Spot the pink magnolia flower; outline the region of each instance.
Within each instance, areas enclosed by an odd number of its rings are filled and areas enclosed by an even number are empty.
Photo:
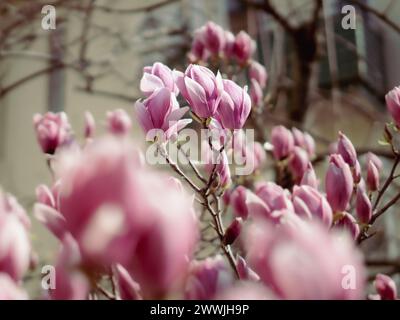
[[[388,276],[383,274],[377,274],[374,283],[376,290],[378,293],[380,299],[383,300],[396,300],[397,298],[397,290],[395,282]]]
[[[4,273],[0,272],[0,300],[27,300],[28,296],[26,292],[18,286],[16,282],[6,273]]]
[[[310,219],[316,217],[322,221],[324,225],[330,227],[333,221],[333,217],[332,210],[327,201],[325,197],[317,190],[312,187],[305,185],[300,186],[294,186],[293,192],[292,199],[294,210],[299,216],[304,217]]]
[[[224,87],[220,73],[215,76],[212,71],[205,67],[197,65],[189,65],[184,73],[175,70],[175,80],[180,92],[189,104],[193,111],[197,116],[205,119],[214,116],[217,110],[221,96]]]
[[[263,94],[262,89],[258,83],[255,79],[251,79],[250,95],[252,104],[255,108],[260,106],[262,104],[263,98]]]
[[[140,89],[144,95],[149,96],[153,94],[156,91],[162,88],[165,88],[176,95],[179,93],[178,89],[175,83],[172,70],[167,66],[159,62],[155,62],[152,66],[146,66],[143,70],[143,74],[142,78],[140,82]]]
[[[224,35],[225,37],[225,42],[224,51],[223,49],[224,54],[228,59],[232,58],[233,54],[235,40],[235,36],[229,31],[225,31]]]
[[[379,172],[382,169],[383,165],[382,160],[375,154],[371,152],[368,152],[367,155],[367,164],[369,161],[373,161],[372,162],[378,170]]]
[[[117,286],[120,298],[123,300],[141,300],[142,298],[140,294],[140,285],[133,280],[131,276],[128,272],[123,266],[119,265],[115,266],[115,271]]]
[[[275,183],[271,182],[261,182],[256,185],[255,193],[261,198],[271,211],[278,210],[283,210],[287,209],[288,210],[293,211],[293,205],[290,199],[290,194],[285,190],[281,187]]]
[[[228,227],[225,232],[224,239],[223,237],[223,242],[225,245],[229,245],[233,243],[239,236],[240,235],[243,223],[243,219],[239,217],[236,217]]]
[[[314,139],[309,133],[305,132],[304,135],[304,142],[305,146],[304,147],[306,151],[307,151],[310,158],[314,157],[315,156],[316,148],[315,140]]]
[[[251,109],[251,101],[250,97],[247,92],[247,87],[242,88],[232,81],[223,79],[223,83],[224,89],[221,96],[217,111],[217,118],[224,128],[231,129],[241,129],[245,123],[250,113]]]
[[[267,159],[265,150],[264,149],[262,144],[258,142],[254,142],[254,144],[246,150],[246,160],[251,162],[253,165],[253,172],[259,169],[265,164]]]
[[[89,280],[80,269],[81,257],[78,245],[71,235],[67,235],[62,241],[61,249],[57,260],[57,264],[55,270],[55,282],[53,288],[50,283],[48,294],[52,300],[83,300],[88,298],[90,287]]]
[[[66,115],[64,112],[58,113],[47,112],[45,115],[35,114],[33,118],[34,127],[36,134],[37,139],[41,147],[43,152],[49,154],[54,154],[57,148],[69,142],[72,138],[71,128]]]
[[[356,220],[352,215],[345,211],[339,221],[335,224],[335,228],[341,229],[348,232],[351,237],[355,240],[357,239],[360,233],[360,228]]]
[[[202,33],[204,29],[205,28],[199,28],[194,31],[194,34],[190,52],[188,54],[189,61],[192,63],[197,63],[201,61],[206,61],[208,58],[210,53],[209,52],[206,48],[203,42],[203,38]]]
[[[216,55],[222,52],[225,46],[225,32],[222,27],[213,22],[209,21],[208,23],[201,28],[201,32],[199,34],[200,39],[201,37],[202,42],[211,54]]]
[[[246,199],[247,189],[240,185],[232,192],[230,199],[230,202],[233,208],[235,215],[244,219],[245,220],[248,216],[248,212],[246,204]]]
[[[237,59],[239,63],[244,64],[250,59],[254,52],[256,48],[256,44],[255,43],[248,34],[244,31],[240,31],[236,36],[233,51],[235,58]]]
[[[351,141],[341,132],[339,132],[339,139],[337,147],[338,152],[342,157],[345,162],[351,167],[355,167],[357,160],[357,154],[355,149]]]
[[[196,300],[207,300],[215,298],[217,294],[229,286],[230,286],[233,281],[231,272],[226,265],[222,256],[218,255],[217,256],[200,261],[192,260],[190,268],[189,275],[186,282],[185,291],[185,299]]]
[[[307,152],[303,149],[297,146],[295,146],[292,153],[289,157],[288,167],[293,176],[296,183],[300,182],[307,169],[309,162],[309,160]]]
[[[366,180],[367,186],[369,191],[375,191],[379,189],[380,177],[379,171],[378,169],[372,160],[369,160],[367,164],[367,176]]]
[[[82,257],[82,263],[90,270],[108,267],[118,262],[126,268],[140,285],[145,297],[158,297],[165,294],[184,275],[197,238],[197,227],[193,209],[192,198],[176,187],[176,183],[141,166],[135,151],[128,141],[110,138],[95,141],[84,150],[81,157],[75,158],[76,162],[60,170],[62,185],[60,192],[60,210],[65,220],[66,228],[77,241]],[[154,201],[155,194],[158,200]]]
[[[93,138],[95,130],[96,124],[95,125],[95,120],[93,116],[90,112],[86,111],[85,114],[85,118],[84,133],[84,137],[87,139]]]
[[[327,196],[328,201],[332,208],[334,212],[341,212],[345,211],[349,203],[352,194],[353,188],[353,179],[351,171],[349,165],[343,160],[342,156],[338,154],[335,154],[330,156],[330,163],[326,174],[325,185]]]
[[[294,139],[291,131],[282,126],[277,126],[272,129],[271,136],[271,143],[273,146],[273,154],[276,160],[280,160],[285,158],[289,156],[289,154],[293,151],[294,147]]]
[[[243,258],[239,255],[237,255],[236,260],[236,265],[237,271],[241,280],[259,281],[261,279],[260,278],[248,265],[245,259]]]
[[[265,88],[265,87],[267,83],[268,76],[265,67],[258,62],[253,60],[250,64],[249,69],[249,76],[251,80],[255,80],[258,83],[261,88]]]
[[[345,235],[332,233],[318,223],[313,223],[304,221],[294,226],[283,224],[278,227],[257,221],[248,229],[245,244],[248,251],[247,260],[249,264],[260,277],[263,283],[267,286],[281,299],[359,299],[363,296],[364,278],[365,273],[360,253],[356,249],[352,240]]]
[[[0,189],[0,272],[6,273],[16,281],[20,280],[29,267],[31,254],[31,247],[28,235],[28,230],[30,226],[30,221],[25,212],[14,197],[9,194],[3,193]]]
[[[266,288],[265,286],[260,283],[256,283],[251,281],[240,281],[229,287],[219,294],[216,299],[219,300],[276,300],[276,298],[271,291]]]
[[[107,128],[110,133],[118,135],[123,135],[127,134],[130,130],[132,126],[132,122],[130,117],[125,110],[119,109],[116,110],[107,112]]]
[[[318,189],[319,182],[317,178],[313,167],[310,161],[307,165],[307,168],[304,174],[300,183],[300,185],[307,185],[316,189]]]
[[[151,130],[155,129],[159,129],[163,131],[163,135],[165,139],[169,139],[193,120],[189,119],[181,119],[188,110],[188,107],[180,108],[175,96],[166,88],[161,88],[153,93],[152,95],[143,101],[138,100],[135,104],[135,112],[139,123],[146,134],[151,133]],[[157,132],[153,133],[157,135]]]
[[[46,185],[42,184],[36,188],[36,194],[37,202],[48,206],[54,208],[56,207],[56,202],[53,194],[51,190]]]
[[[359,221],[364,224],[368,224],[372,217],[372,207],[371,202],[368,196],[363,188],[359,185],[357,188],[356,205],[356,210],[357,216]]]
[[[387,108],[397,126],[400,126],[400,87],[396,87],[393,89],[385,96]]]
[[[18,217],[12,214],[5,214],[0,211],[0,272],[6,273],[16,281],[20,280],[24,274],[28,269],[30,262],[31,247],[26,228],[24,226],[18,218]]]

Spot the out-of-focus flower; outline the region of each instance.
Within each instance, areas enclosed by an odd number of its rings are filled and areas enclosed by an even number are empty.
[[[317,178],[313,167],[310,161],[307,165],[307,168],[304,174],[300,183],[300,185],[307,185],[312,187],[316,189],[318,188],[319,183]]]
[[[246,197],[247,189],[240,185],[232,192],[230,199],[230,202],[233,208],[235,215],[244,219],[245,220],[248,216],[248,212],[246,204]]]
[[[351,237],[355,240],[357,239],[360,233],[360,228],[356,220],[352,215],[345,211],[339,221],[335,224],[335,228],[341,229],[347,231]]]
[[[37,202],[47,205],[47,206],[55,208],[56,205],[53,193],[52,192],[46,185],[42,184],[36,188],[36,194]]]
[[[306,131],[304,134],[304,138],[305,148],[308,153],[309,157],[311,158],[315,156],[315,153],[316,147],[314,138],[308,133]]]
[[[199,34],[197,35],[201,40],[204,45],[211,54],[216,56],[222,52],[225,46],[225,32],[222,27],[213,22],[209,21],[201,28]]]
[[[309,160],[307,152],[303,149],[297,146],[295,146],[293,150],[293,151],[289,157],[288,167],[293,176],[296,183],[300,182],[307,169],[308,164]]]
[[[304,221],[295,227],[283,224],[278,227],[256,221],[247,232],[247,238],[245,244],[248,251],[247,260],[250,266],[255,270],[262,280],[281,299],[359,299],[363,296],[364,278],[364,271],[361,256],[356,249],[352,240],[344,234],[332,233],[318,223],[313,223]]]
[[[360,183],[362,177],[361,176],[361,168],[360,164],[358,160],[356,160],[355,165],[352,167],[351,168],[354,184],[356,184]]]
[[[0,189],[0,272],[7,273],[15,281],[19,281],[28,269],[30,263],[31,247],[28,235],[27,230],[30,225],[30,221],[23,210],[13,196],[3,193]]]
[[[383,274],[377,274],[374,283],[375,287],[380,299],[383,300],[396,300],[397,298],[397,290],[395,282],[388,276]]]
[[[191,263],[190,269],[185,288],[185,299],[198,300],[206,300],[213,299],[220,292],[230,286],[233,281],[232,275],[230,271],[227,267],[221,255],[217,255],[217,256],[200,261],[193,260]]]
[[[153,297],[164,295],[185,273],[197,236],[197,228],[193,209],[192,198],[176,187],[176,183],[143,167],[137,171],[138,161],[134,148],[126,141],[109,137],[108,139],[95,141],[85,149],[81,156],[63,170],[60,168],[62,185],[60,192],[60,207],[67,229],[77,241],[82,257],[82,263],[90,270],[108,267],[118,262],[125,267],[139,284],[145,297]],[[154,201],[155,193],[158,200]],[[181,237],[175,237],[178,232]]]
[[[194,37],[192,43],[190,52],[188,54],[189,61],[192,63],[197,63],[201,61],[205,61],[208,57],[209,54],[204,45],[200,37],[201,31],[200,29],[199,29],[195,31]]]
[[[89,111],[86,111],[85,114],[84,134],[84,137],[87,139],[93,138],[96,126],[94,117],[93,116]]]
[[[256,61],[252,61],[250,64],[249,69],[249,76],[251,80],[255,80],[259,85],[261,88],[265,88],[265,87],[267,83],[268,76],[265,67]]]
[[[383,164],[380,158],[375,154],[371,152],[368,152],[367,155],[367,160],[366,162],[372,161],[373,162],[375,166],[378,170],[379,172],[382,169],[383,165]]]
[[[247,63],[253,54],[256,48],[256,45],[253,39],[244,31],[240,31],[236,36],[233,51],[235,57],[238,61],[239,63],[243,64]]]
[[[366,180],[367,186],[369,191],[375,191],[379,189],[379,184],[380,176],[378,168],[376,166],[372,160],[369,160],[367,164],[367,176]]]
[[[393,119],[396,125],[400,127],[400,87],[396,87],[393,89],[385,96],[387,108]]]
[[[28,296],[26,292],[18,286],[16,282],[6,273],[4,273],[0,272],[0,300],[27,300]]]
[[[360,185],[357,187],[356,204],[356,210],[357,216],[359,221],[364,224],[368,224],[371,219],[372,215],[372,207],[371,202],[368,196],[362,187]]]
[[[216,299],[219,300],[275,300],[276,298],[265,286],[260,283],[257,283],[249,281],[241,281],[234,284],[233,286],[229,287],[218,295]]]
[[[247,87],[243,88],[239,87],[234,81],[224,79],[223,82],[224,89],[222,93],[221,98],[217,110],[217,118],[223,126],[224,128],[231,129],[241,129],[245,123],[250,113],[251,109],[251,101],[250,97],[247,92]]]
[[[338,154],[333,154],[335,155],[331,155],[330,160],[329,166],[326,174],[325,185],[327,196],[328,201],[332,208],[334,212],[344,212],[348,205],[352,194],[353,188],[353,179],[351,171],[349,165],[343,160],[342,156]]]
[[[188,110],[188,107],[180,108],[174,95],[166,88],[161,88],[153,93],[152,95],[143,101],[138,100],[135,104],[135,111],[137,119],[143,130],[147,134],[153,129],[158,129],[163,130],[164,138],[168,140],[169,139],[193,120],[189,119],[181,119]],[[158,134],[155,131],[154,134]]]
[[[236,268],[240,278],[242,280],[258,281],[261,279],[260,278],[248,265],[244,258],[243,258],[239,255],[237,255],[236,260]]]
[[[256,108],[260,106],[263,100],[263,94],[262,89],[259,84],[255,79],[251,79],[250,95],[251,99],[252,105]]]
[[[117,286],[120,297],[123,300],[141,300],[142,298],[140,294],[140,288],[139,284],[134,281],[126,269],[122,266],[118,264],[115,268],[115,273]]]
[[[255,171],[261,168],[265,163],[267,159],[266,157],[266,153],[264,149],[262,144],[258,142],[254,142],[254,146],[248,148],[246,153],[247,157],[247,159],[251,157],[250,161],[252,161],[253,165],[253,170]]]
[[[229,31],[225,31],[224,36],[225,34],[225,44],[223,52],[224,52],[225,57],[229,58],[228,59],[232,58],[234,47],[235,40],[235,36]]]
[[[182,96],[186,99],[193,111],[197,116],[205,119],[214,116],[217,110],[223,89],[224,89],[222,79],[219,71],[215,77],[212,71],[205,67],[197,65],[189,65],[184,73],[174,70],[176,83]]]
[[[55,280],[54,287],[50,287],[48,293],[50,298],[54,300],[83,300],[88,298],[90,287],[89,281],[79,268],[81,261],[81,257],[78,245],[70,234],[63,239],[55,270]]]
[[[343,160],[351,167],[355,167],[357,160],[357,154],[355,149],[351,141],[341,132],[339,132],[339,138],[337,148],[338,153],[342,156]]]
[[[301,186],[294,186],[292,197],[293,207],[294,205],[294,210],[299,216],[307,218],[311,218],[316,217],[322,221],[326,226],[330,227],[332,223],[333,217],[332,210],[325,197],[317,190],[307,185],[303,185]]]
[[[155,62],[152,66],[148,66],[144,67],[143,71],[144,71],[142,78],[140,82],[140,89],[144,95],[149,96],[159,89],[164,88],[168,89],[168,90],[176,95],[179,93],[178,89],[175,83],[172,71],[169,67],[159,62]]]
[[[62,240],[67,231],[65,218],[61,213],[54,208],[46,204],[38,202],[34,207],[34,215],[37,220],[47,227],[47,229],[53,233],[58,239]]]
[[[261,182],[256,185],[255,193],[263,200],[270,210],[274,211],[275,210],[283,210],[287,209],[293,212],[293,206],[290,200],[290,196],[288,192],[278,185],[272,182]]]
[[[64,112],[58,113],[47,112],[43,115],[39,114],[35,114],[33,118],[34,127],[36,134],[37,139],[41,147],[43,152],[47,154],[54,154],[57,148],[61,146],[70,142],[72,138],[71,128],[66,115]]]
[[[125,110],[119,109],[116,110],[107,112],[107,128],[110,133],[118,135],[123,135],[127,134],[130,130],[132,126],[132,122],[131,119]]]
[[[236,217],[228,227],[225,232],[224,239],[223,237],[223,242],[225,245],[229,245],[233,243],[239,236],[242,228],[243,223],[243,219],[239,217]]]
[[[280,125],[273,128],[271,134],[271,143],[273,146],[273,154],[276,160],[280,160],[285,158],[289,156],[289,154],[293,151],[294,147],[294,139],[291,131],[284,127]]]

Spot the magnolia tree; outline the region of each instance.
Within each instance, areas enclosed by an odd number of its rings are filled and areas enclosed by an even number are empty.
[[[397,299],[396,286],[390,277],[377,273],[374,283],[376,291],[368,292],[365,264],[358,245],[370,237],[374,222],[398,201],[400,195],[384,203],[386,192],[397,177],[396,170],[400,155],[395,143],[400,125],[400,88],[395,88],[385,98],[394,121],[384,127],[385,142],[392,150],[394,162],[388,178],[380,177],[383,162],[372,152],[360,159],[351,141],[341,131],[327,159],[329,163],[321,184],[312,166],[316,155],[314,137],[296,128],[274,127],[267,141],[255,141],[256,132],[245,122],[263,112],[267,73],[265,67],[252,59],[256,44],[244,30],[235,35],[210,22],[195,32],[191,50],[188,55],[190,63],[184,71],[173,70],[159,62],[145,68],[140,83],[143,98],[136,102],[132,111],[146,138],[147,148],[143,149],[130,138],[131,118],[123,109],[107,113],[107,136],[95,136],[95,120],[89,112],[85,114],[84,144],[79,144],[64,113],[34,115],[34,126],[39,144],[45,156],[53,182],[51,186],[39,185],[36,190],[37,202],[34,207],[34,216],[48,228],[59,241],[60,247],[41,297],[29,297],[24,288],[23,278],[28,269],[35,266],[35,255],[29,239],[30,219],[14,197],[4,192],[0,193],[0,299],[44,298],[49,299],[367,299]],[[273,163],[274,175],[265,175],[265,162]]]

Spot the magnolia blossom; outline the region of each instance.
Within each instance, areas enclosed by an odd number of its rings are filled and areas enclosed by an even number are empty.
[[[332,233],[317,223],[305,222],[297,223],[295,228],[291,225],[283,224],[278,227],[258,221],[248,228],[246,240],[247,260],[251,266],[260,277],[263,283],[270,288],[277,297],[284,299],[360,299],[363,294],[365,272],[360,254],[356,249],[352,241],[344,234]]]
[[[341,229],[348,232],[355,241],[358,237],[360,233],[360,228],[356,220],[352,215],[345,211],[335,225],[335,228],[340,229]]]
[[[287,157],[293,151],[294,147],[294,139],[291,131],[287,129],[283,126],[277,126],[272,129],[271,134],[271,142],[273,146],[273,154],[276,160],[280,160]]]
[[[307,168],[301,180],[300,185],[308,185],[316,189],[318,188],[319,182],[316,176],[316,174],[312,165],[310,161],[307,165]]]
[[[253,39],[244,31],[240,31],[236,36],[234,45],[233,49],[233,53],[238,62],[243,64],[248,62],[248,61],[251,57],[255,51],[256,45]]]
[[[247,189],[240,185],[231,193],[230,200],[230,202],[233,208],[235,214],[243,219],[247,219],[248,215],[248,210],[246,204],[247,193]]]
[[[347,164],[352,167],[356,165],[357,160],[357,156],[356,151],[351,141],[341,132],[339,132],[339,139],[337,147],[338,152],[342,157]]]
[[[188,58],[191,63],[197,63],[200,61],[204,61],[208,58],[209,54],[204,45],[201,38],[200,39],[201,32],[198,28],[195,32],[192,43],[190,52],[188,54]]]
[[[251,80],[255,80],[259,85],[261,88],[265,88],[267,82],[268,76],[265,67],[258,62],[253,60],[250,64],[249,69],[249,76]]]
[[[253,107],[257,107],[261,105],[263,98],[263,94],[262,89],[259,84],[255,79],[251,79],[250,95],[253,106]]]
[[[294,178],[295,182],[300,182],[307,169],[308,164],[309,160],[307,152],[303,149],[297,146],[295,146],[292,153],[289,157],[289,161],[288,166]]]
[[[380,177],[379,171],[377,167],[374,162],[375,161],[369,160],[367,164],[367,176],[366,181],[368,189],[368,190],[373,191],[375,191],[379,189]]]
[[[383,274],[377,274],[374,283],[376,290],[378,294],[378,298],[381,300],[395,300],[398,298],[397,295],[397,290],[395,282],[388,276]]]
[[[20,280],[28,268],[30,263],[31,247],[27,231],[29,220],[24,212],[17,202],[14,202],[15,199],[9,195],[3,194],[0,189],[0,273],[6,273],[15,281]]]
[[[175,285],[184,276],[197,236],[196,220],[193,212],[192,199],[180,188],[176,188],[176,183],[143,167],[139,170],[140,165],[134,149],[127,141],[109,138],[108,139],[95,141],[84,150],[80,157],[75,157],[75,163],[70,163],[63,169],[61,164],[60,175],[62,183],[60,194],[60,210],[65,221],[65,228],[77,242],[82,259],[82,265],[91,270],[106,268],[117,262],[126,268],[140,285],[144,295],[148,297],[163,295]],[[158,201],[153,201],[156,194]]]
[[[225,128],[230,129],[240,129],[242,128],[250,113],[251,109],[251,101],[250,97],[247,92],[247,87],[242,88],[232,81],[223,79],[223,83],[224,89],[222,93],[217,112],[217,118]]]
[[[387,108],[397,126],[400,126],[400,87],[396,87],[393,89],[385,96]]]
[[[232,58],[233,54],[235,39],[235,37],[232,32],[226,30],[224,34],[225,38],[225,42],[224,51],[223,49],[224,55],[228,58]]]
[[[357,187],[356,206],[356,210],[357,216],[359,221],[364,224],[368,224],[372,217],[372,205],[370,200],[367,194],[364,189],[360,185]]]
[[[146,134],[151,133],[151,130],[155,129],[159,129],[163,131],[163,135],[165,139],[169,139],[193,120],[189,119],[182,119],[182,118],[189,108],[188,107],[180,108],[175,96],[166,88],[162,88],[157,90],[151,95],[143,101],[138,100],[135,104],[135,112],[137,119],[143,130]],[[153,135],[158,134],[155,131]]]
[[[349,203],[352,194],[353,188],[353,179],[351,171],[349,165],[343,160],[342,156],[338,154],[333,154],[335,155],[331,155],[329,167],[326,174],[326,180],[325,184],[327,196],[328,201],[332,208],[335,212],[340,211],[340,212],[345,211]]]
[[[110,133],[118,135],[123,135],[127,134],[130,130],[132,126],[132,122],[131,119],[125,110],[119,109],[107,113],[107,128]]]
[[[207,118],[214,116],[220,101],[222,92],[224,88],[222,78],[219,71],[215,77],[212,71],[205,67],[197,65],[189,65],[184,73],[175,70],[175,80],[180,92],[189,104],[193,111],[198,117]]]
[[[23,289],[19,287],[15,281],[6,273],[4,273],[0,272],[0,300],[25,300],[29,299],[27,294]]]
[[[88,139],[93,138],[95,130],[96,125],[95,122],[93,115],[90,112],[86,111],[85,114],[85,118],[84,135],[86,139]]]
[[[174,80],[173,73],[169,67],[159,62],[155,62],[152,66],[148,66],[144,67],[143,71],[143,75],[140,84],[140,89],[144,95],[149,96],[159,89],[164,88],[168,89],[168,90],[176,95],[179,92]]]
[[[295,211],[299,216],[307,218],[311,218],[316,217],[322,221],[326,226],[330,227],[332,223],[333,217],[332,210],[325,197],[317,190],[312,187],[305,185],[300,186],[294,186],[293,192],[292,199]]]
[[[228,268],[222,256],[220,255],[200,261],[193,260],[191,264],[188,278],[186,282],[185,293],[185,298],[187,299],[206,300],[215,298],[217,294],[227,288],[233,282],[233,278],[231,272]]]
[[[222,52],[225,46],[225,32],[222,27],[213,22],[209,21],[201,29],[197,36],[200,37],[201,41],[211,54],[216,55]]]
[[[36,134],[37,139],[41,147],[43,152],[49,154],[54,154],[57,148],[69,142],[72,138],[71,128],[66,115],[64,112],[58,113],[47,112],[45,115],[35,114],[33,118],[34,127]]]

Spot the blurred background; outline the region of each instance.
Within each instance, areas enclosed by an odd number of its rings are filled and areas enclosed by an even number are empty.
[[[171,67],[182,70],[187,63],[186,54],[190,48],[192,32],[210,19],[235,33],[245,29],[257,42],[256,59],[266,66],[269,76],[266,100],[273,107],[266,109],[256,125],[261,126],[267,139],[270,127],[277,124],[299,127],[311,133],[318,143],[318,152],[322,158],[328,152],[330,142],[336,140],[338,130],[343,131],[357,147],[360,155],[371,149],[382,157],[387,171],[390,167],[391,157],[389,151],[378,145],[387,116],[384,101],[385,93],[400,83],[400,1],[396,0],[199,0],[151,0],[147,1],[133,0],[61,0],[55,1],[1,0],[0,5],[0,184],[5,190],[14,194],[30,212],[35,199],[34,188],[41,183],[49,183],[51,179],[42,154],[37,144],[31,119],[35,113],[66,111],[78,138],[82,136],[84,111],[92,111],[98,123],[98,132],[103,131],[106,111],[122,107],[132,115],[133,102],[141,97],[138,86],[143,67],[160,60]],[[384,231],[364,245],[374,249],[368,264],[388,268],[387,273],[400,272],[400,216],[396,206],[380,221]],[[34,240],[45,256],[51,254],[54,244],[48,232],[35,224]],[[56,10],[56,29],[44,30],[41,23],[44,16],[41,12],[43,5],[53,5]],[[356,14],[356,28],[344,30],[341,20],[347,15],[341,11],[345,5],[352,5]],[[142,134],[135,125],[134,136]]]

